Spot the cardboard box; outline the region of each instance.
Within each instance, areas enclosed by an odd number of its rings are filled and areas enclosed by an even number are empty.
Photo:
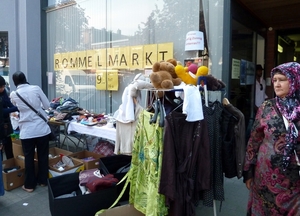
[[[116,199],[117,197],[116,187],[113,187],[106,189],[93,193],[82,195],[79,186],[79,173],[72,173],[48,179],[48,189],[49,203],[50,211],[52,216],[80,215],[90,216],[94,216],[96,212],[102,209],[106,209],[110,207]],[[56,198],[65,194],[70,194],[75,191],[76,192],[76,196],[65,198]]]
[[[78,159],[83,162],[85,169],[85,170],[97,168],[99,167],[99,159],[104,156],[93,152],[92,152],[86,150],[78,152],[77,152],[70,155],[68,157]],[[91,157],[95,159],[92,160],[83,160],[83,159]]]
[[[73,152],[69,151],[56,147],[51,147],[53,148],[49,148],[49,154],[50,154],[54,157],[56,157],[60,155],[63,155],[68,156],[72,154],[72,153]]]
[[[19,160],[20,160],[21,164],[22,162],[22,167],[25,167],[25,160],[23,151],[22,147],[21,140],[14,140],[12,143],[14,157]],[[34,155],[35,160],[35,164],[34,162],[35,167],[35,171],[36,177],[38,172],[37,154],[35,151],[35,157]],[[23,157],[21,160],[19,157],[19,156]]]
[[[135,209],[133,205],[124,205],[122,206],[117,207],[110,209],[109,209],[103,212],[104,213],[97,214],[97,216],[144,216],[144,214],[139,211]]]
[[[2,172],[3,178],[4,189],[8,191],[19,187],[23,185],[24,184],[25,172],[24,164],[22,160],[14,158],[13,158],[6,160],[2,161],[3,169],[10,168],[16,166],[20,166],[21,168],[17,170],[9,172],[9,173]]]
[[[17,158],[18,155],[24,156],[23,150],[22,147],[21,140],[15,140],[12,142],[13,146],[13,153],[15,158]],[[67,156],[73,153],[70,151],[69,151],[55,147],[51,147],[53,148],[49,148],[49,155],[50,153],[53,157],[58,156],[61,154]],[[37,159],[37,152],[35,155],[35,159]]]
[[[15,158],[18,158],[18,156],[24,156],[24,153],[23,152],[21,140],[14,140],[12,143],[13,153]],[[37,154],[35,151],[35,155],[34,157],[37,161]]]
[[[49,162],[49,178],[50,178],[67,174],[83,171],[84,169],[84,167],[83,162],[82,162],[77,159],[72,158],[72,160],[74,164],[74,166],[70,167],[64,167],[64,169],[63,171],[59,171],[59,170],[53,167],[53,165],[57,164],[61,159],[59,156],[58,158],[50,159]]]
[[[24,156],[24,154],[22,148],[21,140],[14,140],[13,142],[12,140],[12,145],[14,157],[17,158],[18,155]]]

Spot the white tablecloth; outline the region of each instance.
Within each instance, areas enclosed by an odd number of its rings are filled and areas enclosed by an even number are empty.
[[[67,128],[67,132],[69,133],[72,131],[74,131],[81,134],[90,135],[99,137],[115,141],[116,139],[116,129],[114,128],[110,128],[106,126],[100,126],[102,127],[96,126],[87,126],[80,123],[78,123],[75,121],[71,121],[68,126]]]

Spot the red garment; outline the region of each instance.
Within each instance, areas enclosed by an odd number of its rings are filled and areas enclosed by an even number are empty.
[[[115,179],[114,176],[115,175],[109,174],[105,176],[101,178],[100,178],[96,176],[89,178],[88,183],[87,181],[86,187],[92,192],[94,192],[111,187],[116,185],[119,181],[116,177]]]

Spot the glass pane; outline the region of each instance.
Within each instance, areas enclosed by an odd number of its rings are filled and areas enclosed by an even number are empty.
[[[47,15],[48,29],[48,59],[49,71],[54,71],[56,75],[56,82],[49,86],[49,98],[57,97],[61,95],[75,97],[81,107],[99,112],[111,113],[116,111],[120,105],[123,92],[126,87],[138,73],[144,73],[145,69],[150,68],[155,62],[164,58],[164,53],[157,51],[158,44],[172,43],[172,58],[182,61],[189,57],[195,57],[195,53],[184,51],[186,32],[193,30],[199,30],[199,1],[194,0],[188,3],[183,0],[169,1],[159,0],[155,1],[149,0],[142,1],[134,0],[130,1],[114,0],[85,0],[73,5],[55,10],[48,11]],[[99,88],[99,74],[106,71],[117,70],[117,79],[118,91],[113,91]],[[73,73],[68,81],[71,85],[63,81],[66,73]],[[86,66],[81,67],[80,62],[86,56],[91,56],[91,59],[85,59]],[[146,53],[143,46],[151,44],[151,52]],[[71,70],[82,71],[80,76],[75,75]],[[183,8],[190,13],[183,13]],[[83,75],[90,77],[83,79]],[[54,64],[55,59],[60,60]]]
[[[8,32],[0,32],[0,75],[5,79],[6,83],[6,87],[5,87],[8,94],[10,93],[9,74],[9,51],[8,36]]]

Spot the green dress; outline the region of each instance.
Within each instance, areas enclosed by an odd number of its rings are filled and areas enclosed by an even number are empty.
[[[165,204],[165,196],[158,193],[158,190],[161,173],[163,142],[163,128],[159,127],[158,124],[149,124],[150,116],[154,114],[144,111],[140,115],[138,124],[136,129],[132,153],[132,161],[131,168],[129,172],[130,194],[129,203],[133,204],[136,209],[148,216],[160,216],[168,214],[168,210]]]

